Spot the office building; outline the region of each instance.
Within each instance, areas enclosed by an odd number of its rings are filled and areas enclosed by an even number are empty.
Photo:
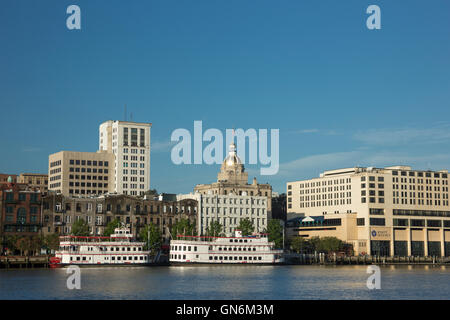
[[[143,195],[146,191],[150,190],[150,153],[151,123],[141,123],[122,121],[106,121],[99,126],[99,150],[113,153],[115,156],[113,190],[120,194],[135,195]]]
[[[68,196],[79,196],[98,195],[114,191],[114,154],[106,152],[84,152],[62,151],[49,156],[49,175],[48,173],[49,190]]]

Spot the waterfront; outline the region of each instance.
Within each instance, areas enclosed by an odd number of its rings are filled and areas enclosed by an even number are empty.
[[[271,299],[280,300],[299,299],[450,299],[450,267],[440,266],[381,266],[381,290],[368,290],[366,284],[368,277],[367,266],[196,266],[108,268],[81,268],[81,290],[68,290],[66,286],[67,275],[65,269],[50,269],[0,270],[0,299],[98,299],[102,300],[119,299],[164,299],[173,300],[206,299]]]

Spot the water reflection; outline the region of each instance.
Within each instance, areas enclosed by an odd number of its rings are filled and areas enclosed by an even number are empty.
[[[444,266],[381,266],[381,290],[369,290],[366,284],[368,277],[367,266],[212,266],[186,266],[137,268],[81,268],[81,290],[68,290],[66,286],[67,276],[65,269],[49,270],[0,270],[0,299],[172,299],[176,300],[195,299],[358,299],[450,299],[450,271]]]

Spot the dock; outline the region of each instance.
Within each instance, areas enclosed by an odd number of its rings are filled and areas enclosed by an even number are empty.
[[[441,265],[450,264],[450,257],[428,257],[414,256],[404,257],[396,256],[392,257],[378,256],[346,256],[328,255],[321,253],[316,254],[285,254],[285,264],[296,265],[367,265],[376,264],[383,265],[406,264]]]
[[[49,260],[50,256],[0,256],[0,268],[4,269],[15,268],[49,268]]]

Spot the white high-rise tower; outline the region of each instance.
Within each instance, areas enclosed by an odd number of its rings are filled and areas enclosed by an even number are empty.
[[[111,152],[115,155],[115,172],[114,191],[120,194],[137,195],[142,195],[150,189],[150,151],[151,123],[140,123],[124,121],[114,121],[110,120],[101,124],[99,128],[99,150],[105,150]]]

